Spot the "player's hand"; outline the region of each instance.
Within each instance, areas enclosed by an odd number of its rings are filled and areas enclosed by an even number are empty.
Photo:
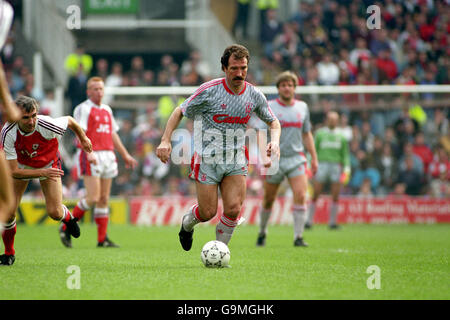
[[[80,140],[80,143],[83,150],[88,154],[92,152],[92,145],[91,140],[87,137],[83,138],[85,139]]]
[[[315,176],[316,172],[317,174],[318,166],[318,161],[316,159],[312,159],[311,162],[311,168],[312,176]]]
[[[41,169],[43,170],[42,177],[45,177],[51,180],[55,180],[56,181],[62,176],[64,176],[64,171],[60,169],[56,168],[47,168],[45,169]]]
[[[167,163],[170,157],[170,156],[172,149],[171,143],[165,142],[161,142],[161,144],[157,147],[156,152],[157,157],[164,163]]]
[[[277,142],[270,142],[267,146],[267,157],[271,158],[274,157],[278,160],[279,160],[280,156],[280,152],[279,145]]]
[[[96,165],[98,164],[97,158],[95,154],[95,153],[92,152],[92,151],[87,153],[87,159],[89,163]]]
[[[138,165],[138,161],[131,156],[132,155],[127,154],[124,158],[125,166],[128,169],[133,169]]]

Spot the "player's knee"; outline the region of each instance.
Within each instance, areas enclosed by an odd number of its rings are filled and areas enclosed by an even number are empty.
[[[212,207],[200,208],[199,206],[199,214],[203,221],[204,222],[208,221],[215,217],[217,212],[217,208],[216,207]]]
[[[98,204],[100,200],[100,196],[96,194],[87,194],[86,199],[86,201],[89,206],[89,207],[93,207],[94,205],[98,205]]]
[[[295,204],[304,205],[306,204],[306,198],[307,200],[306,193],[301,192],[303,193],[294,194],[294,199],[293,199]]]
[[[241,205],[238,203],[234,204],[233,204],[226,208],[226,210],[224,210],[224,213],[227,217],[232,218],[236,218],[239,216],[241,209]]]
[[[63,212],[62,208],[52,207],[47,207],[47,211],[48,215],[51,219],[59,221],[62,217],[63,216]]]
[[[109,201],[109,197],[105,196],[100,196],[97,201],[96,204],[99,207],[107,207]]]

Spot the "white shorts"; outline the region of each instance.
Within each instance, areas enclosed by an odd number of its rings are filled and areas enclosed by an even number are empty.
[[[289,156],[284,156],[280,157],[279,166],[277,172],[271,175],[264,175],[266,182],[273,184],[281,184],[285,177],[290,178],[297,176],[306,174],[307,161],[306,157],[302,154],[295,155]]]
[[[87,154],[83,150],[79,149],[77,153],[77,163],[78,175],[82,177],[87,176],[93,176],[103,178],[105,179],[114,178],[118,175],[118,166],[116,157],[114,151],[93,151],[93,152],[97,159],[97,163],[96,165],[89,163],[87,159]]]

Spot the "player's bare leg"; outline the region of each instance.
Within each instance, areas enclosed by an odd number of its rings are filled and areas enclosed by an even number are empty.
[[[0,235],[3,230],[3,225],[6,221],[8,217],[9,211],[13,210],[14,204],[13,183],[11,173],[8,165],[5,158],[4,152],[0,150],[0,181],[2,181],[2,188],[0,188]]]
[[[14,242],[17,229],[16,224],[16,212],[19,205],[22,197],[28,185],[28,181],[24,180],[13,179],[13,207],[9,211],[7,215],[6,222],[2,235],[2,239],[4,244],[5,249],[5,253],[2,255],[0,255],[0,265],[4,265],[9,266],[13,264],[15,260],[15,255]]]
[[[263,199],[262,204],[260,210],[260,228],[257,240],[257,246],[264,246],[267,232],[268,221],[269,221],[273,204],[276,198],[278,190],[280,185],[278,184],[274,184],[264,181],[263,190]]]
[[[310,205],[309,206],[307,222],[306,221],[305,228],[307,229],[311,228],[313,224],[313,222],[316,206],[316,202],[320,195],[321,195],[323,188],[323,184],[317,181],[313,181],[313,194]]]
[[[189,251],[192,246],[194,227],[197,223],[209,221],[217,214],[218,194],[218,186],[216,185],[201,184],[200,182],[196,181],[197,200],[198,204],[194,205],[183,217],[182,223],[179,234],[179,239],[182,246],[185,251]]]
[[[84,185],[86,189],[86,196],[78,202],[73,211],[73,216],[77,221],[81,220],[85,213],[91,209],[98,201],[100,197],[100,178],[92,176],[84,176]],[[72,247],[70,234],[67,229],[65,224],[61,224],[59,228],[59,234],[61,241],[65,247]]]
[[[338,229],[339,227],[337,224],[337,217],[339,206],[338,204],[340,191],[341,189],[341,184],[340,182],[336,182],[331,184],[332,203],[329,215],[329,228],[332,229]]]
[[[72,215],[68,209],[62,202],[62,184],[60,176],[59,178],[46,179],[40,181],[41,186],[45,199],[47,212],[50,218],[54,220],[64,222],[62,223],[66,225],[67,231],[70,235],[76,238],[80,237],[80,230],[76,219]]]
[[[111,178],[106,179],[100,178],[100,195],[98,200],[95,205],[94,212],[94,219],[96,223],[97,227],[98,235],[98,247],[103,247],[118,248],[119,246],[110,240],[107,235],[107,231],[109,220],[109,201],[112,182]]]
[[[216,227],[216,240],[223,242],[228,245],[238,221],[239,216],[246,194],[246,176],[242,175],[225,176],[219,186],[223,203],[223,214],[219,222]]]
[[[293,192],[293,202],[292,211],[294,222],[294,246],[301,246],[305,247],[309,245],[303,241],[303,234],[304,228],[306,221],[307,208],[306,201],[306,193],[308,184],[307,175],[303,174],[288,179]]]

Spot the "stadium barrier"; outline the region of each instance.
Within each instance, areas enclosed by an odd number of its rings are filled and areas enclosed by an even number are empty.
[[[22,200],[17,213],[17,222],[32,225],[40,224],[47,225],[56,225],[59,223],[48,217],[46,210],[45,201],[29,200]],[[114,224],[126,224],[129,222],[128,205],[127,201],[124,199],[115,198],[110,200],[110,222]],[[77,203],[78,200],[65,200],[64,203],[71,212]],[[91,222],[94,220],[91,211],[87,211],[81,221],[84,222]]]
[[[353,197],[341,197],[337,222],[342,224],[353,223],[379,224],[384,223],[388,224],[401,223],[407,224],[422,223],[450,223],[450,199],[444,199],[400,197],[396,198],[378,198],[364,199]],[[132,224],[147,226],[179,225],[183,215],[196,203],[196,199],[189,197],[157,197],[153,198],[143,197],[132,197],[130,201],[130,220]],[[272,214],[269,223],[285,225],[292,224],[291,208],[293,199],[289,197],[280,197],[275,201]],[[254,225],[259,223],[259,208],[262,200],[257,197],[248,197],[244,203],[241,215],[245,219],[244,224]],[[320,197],[316,205],[316,211],[314,223],[323,224],[328,222],[328,211],[332,199],[328,197]],[[220,217],[219,213],[215,218],[207,223],[215,225]],[[223,212],[222,204],[219,200],[218,213]]]
[[[346,197],[342,196],[339,201],[338,223],[345,224],[359,223],[368,224],[390,224],[401,223],[405,224],[426,223],[432,224],[439,223],[450,223],[450,199],[398,197],[400,198],[379,198],[363,199],[355,197]],[[183,215],[197,202],[196,197],[165,196],[161,197],[132,197],[128,200],[114,197],[110,202],[110,223],[122,225],[129,223],[142,226],[158,226],[179,225]],[[32,225],[40,224],[49,225],[57,225],[57,222],[48,217],[44,202],[39,200],[23,200],[17,213],[17,222]],[[270,224],[289,225],[293,223],[291,213],[292,197],[280,197],[274,203],[273,212],[269,221]],[[259,211],[261,199],[257,197],[247,197],[244,203],[241,215],[245,220],[242,224],[254,225],[259,223]],[[331,197],[323,196],[317,201],[314,222],[318,224],[326,224],[328,220],[328,214],[331,203]],[[85,223],[93,221],[92,213],[88,211],[81,221]],[[77,200],[68,200],[63,202],[71,211],[76,204]],[[220,214],[206,224],[217,224]],[[218,203],[218,213],[223,213],[222,201]]]

